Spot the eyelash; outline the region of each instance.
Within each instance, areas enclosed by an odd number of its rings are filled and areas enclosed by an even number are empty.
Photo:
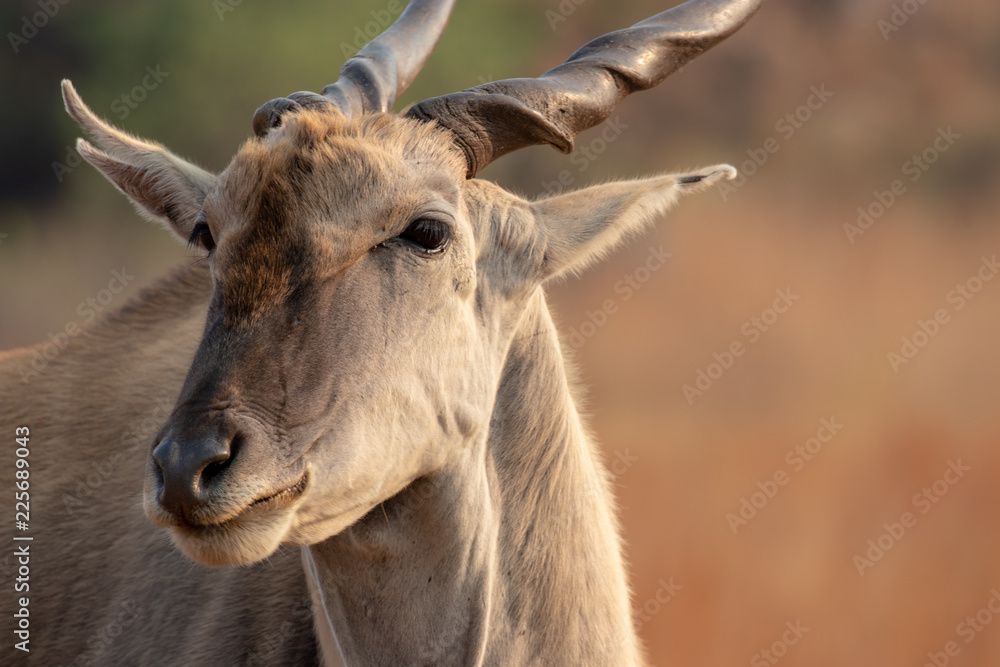
[[[214,240],[207,222],[203,220],[198,220],[193,228],[188,243],[189,247],[197,245],[210,253],[214,250],[215,246]]]
[[[402,240],[414,246],[429,255],[435,255],[443,252],[447,247],[451,239],[451,230],[448,224],[432,218],[418,218],[411,223],[397,238]]]

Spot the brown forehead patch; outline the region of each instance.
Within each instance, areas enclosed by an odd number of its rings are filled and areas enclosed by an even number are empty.
[[[315,160],[308,150],[295,151],[286,143],[277,145],[277,150],[262,150],[258,147],[242,151],[235,161],[228,202],[231,218],[239,223],[233,230],[226,261],[221,262],[223,307],[227,326],[251,325],[257,322],[266,310],[283,302],[294,288],[292,277],[297,268],[300,272],[307,268],[301,231],[293,223],[302,213],[308,181],[315,170]]]
[[[323,259],[312,250],[310,223],[336,220],[341,224],[359,223],[392,203],[392,185],[403,186],[404,163],[431,164],[461,180],[465,169],[461,156],[440,130],[425,123],[381,114],[350,121],[339,115],[306,110],[286,117],[282,125],[263,138],[247,141],[224,174],[216,208],[222,209],[230,229],[226,255],[218,258],[222,276],[222,297],[227,325],[254,324],[267,310],[283,302],[296,287],[312,277]]]

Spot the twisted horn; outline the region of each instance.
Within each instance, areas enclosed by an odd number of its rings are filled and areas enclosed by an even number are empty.
[[[689,61],[735,32],[756,12],[763,0],[692,0],[627,28],[597,38],[578,50],[563,64],[534,79],[511,79],[487,83],[464,91],[425,100],[410,109],[406,115],[428,121],[434,120],[453,133],[467,157],[469,178],[495,159],[515,150],[535,144],[548,143],[565,153],[573,151],[573,139],[579,133],[605,120],[627,95],[654,87]]]
[[[396,22],[360,50],[358,54],[348,60],[340,70],[341,77],[337,82],[326,86],[320,95],[309,92],[298,92],[285,97],[271,100],[257,109],[253,118],[253,128],[256,136],[263,136],[271,128],[280,124],[282,115],[306,107],[335,108],[348,117],[355,117],[368,113],[389,111],[397,98],[408,88],[435,46],[445,28],[455,0],[412,0]]]

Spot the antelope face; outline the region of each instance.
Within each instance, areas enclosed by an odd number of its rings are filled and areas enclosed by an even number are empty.
[[[579,268],[624,233],[664,211],[682,191],[693,191],[732,171],[714,168],[703,176],[671,176],[599,186],[531,204],[484,182],[464,180],[465,163],[445,132],[435,127],[391,116],[369,116],[357,122],[308,110],[289,117],[281,127],[244,147],[209,192],[191,230],[191,239],[208,251],[214,286],[204,333],[175,409],[152,445],[143,503],[151,521],[170,528],[178,546],[191,557],[205,564],[248,564],[269,556],[281,543],[314,544],[336,534],[419,478],[439,470],[461,457],[483,456],[476,443],[485,439],[508,345],[528,301],[548,277]]]
[[[735,172],[730,166],[598,186],[531,204],[471,177],[490,161],[518,148],[546,142],[568,153],[576,134],[606,119],[628,93],[648,88],[736,30],[757,10],[761,0],[692,0],[632,27],[594,40],[539,79],[511,79],[420,102],[402,118],[385,113],[416,74],[446,24],[452,0],[412,0],[392,30],[374,40],[342,68],[342,78],[319,94],[296,93],[258,108],[253,125],[258,138],[249,142],[218,178],[159,146],[127,135],[93,115],[66,80],[62,86],[67,109],[100,147],[79,139],[77,149],[145,214],[209,252],[213,289],[204,334],[173,413],[152,444],[144,488],[144,508],[152,522],[169,527],[183,552],[205,564],[248,564],[269,556],[282,542],[308,545],[334,535],[415,480],[466,454],[485,436],[507,346],[528,299],[552,276],[579,269],[629,233],[660,216],[683,192],[693,192]]]
[[[192,558],[210,564],[250,563],[268,556],[282,543],[310,544],[335,534],[419,477],[433,470],[484,431],[498,374],[496,342],[484,325],[484,300],[477,298],[477,238],[463,202],[464,163],[442,132],[424,124],[389,116],[369,117],[357,124],[332,115],[309,112],[295,115],[263,139],[252,141],[238,154],[205,200],[191,239],[210,250],[213,291],[204,334],[175,410],[152,445],[145,486],[145,510],[153,522],[171,528],[178,545]]]

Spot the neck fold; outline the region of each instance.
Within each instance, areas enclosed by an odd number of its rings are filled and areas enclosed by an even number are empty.
[[[510,343],[489,429],[443,469],[418,480],[339,535],[308,548],[315,560],[317,579],[346,664],[552,664],[633,665],[641,662],[632,623],[616,523],[603,465],[598,464],[572,398],[561,346],[540,289],[527,308]],[[323,614],[317,609],[317,628],[322,637]]]

